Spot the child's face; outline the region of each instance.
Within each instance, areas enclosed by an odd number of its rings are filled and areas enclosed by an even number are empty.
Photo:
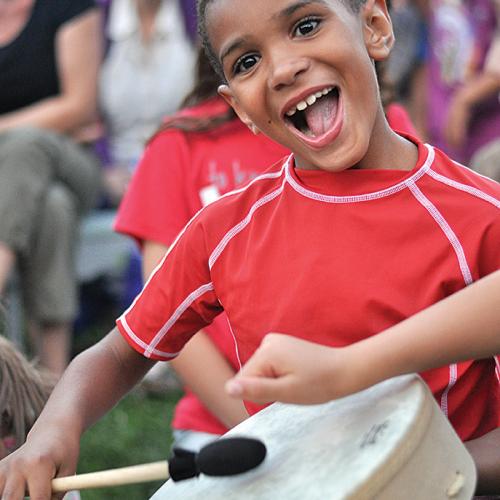
[[[212,0],[207,9],[207,29],[213,49],[221,61],[228,84],[220,88],[221,95],[228,100],[245,123],[257,129],[294,151],[298,167],[340,171],[360,163],[366,157],[375,137],[384,129],[385,121],[380,103],[373,61],[384,59],[389,53],[392,42],[392,29],[383,0],[369,0],[359,13],[354,13],[338,0]]]

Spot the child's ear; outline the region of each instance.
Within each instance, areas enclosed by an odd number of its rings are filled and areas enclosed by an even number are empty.
[[[220,85],[218,88],[218,92],[221,97],[232,107],[242,122],[256,135],[260,132],[259,130],[238,103],[236,99],[232,93],[228,85]]]
[[[363,8],[364,34],[366,47],[371,58],[377,61],[385,60],[389,55],[395,40],[391,21],[385,0],[368,0]]]

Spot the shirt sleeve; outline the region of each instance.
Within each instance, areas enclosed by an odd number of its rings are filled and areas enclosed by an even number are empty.
[[[500,269],[500,218],[498,215],[496,219],[489,224],[484,231],[479,254],[479,269],[480,277],[486,276]]]
[[[186,227],[173,244],[164,258],[132,305],[117,321],[117,328],[131,346],[146,357],[159,360],[166,360],[174,358],[190,338],[201,329],[211,323],[216,316],[222,312],[222,308],[215,293],[209,270],[204,228],[200,217],[196,217]]]
[[[126,193],[119,207],[114,227],[117,231],[133,237],[141,245],[144,240],[154,241],[169,246],[191,217],[192,211],[189,204],[186,177],[190,169],[191,156],[187,142],[183,133],[176,130],[169,130],[157,137],[146,149],[142,159],[137,167]]]

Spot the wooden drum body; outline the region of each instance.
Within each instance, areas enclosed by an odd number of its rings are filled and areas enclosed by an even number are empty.
[[[324,404],[309,406],[274,404],[232,429],[226,436],[239,435],[258,438],[267,446],[267,456],[262,465],[249,472],[233,477],[201,477],[176,483],[169,481],[151,498],[155,500],[195,499],[208,500],[272,500],[283,499],[318,500],[335,499],[420,500],[471,499],[475,489],[476,471],[471,457],[436,403],[426,384],[417,375],[407,375],[388,380],[357,394]]]

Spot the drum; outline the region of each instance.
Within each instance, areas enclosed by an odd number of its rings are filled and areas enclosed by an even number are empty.
[[[426,384],[417,375],[407,375],[388,380],[359,393],[321,405],[304,406],[275,403],[231,430],[226,436],[239,435],[258,438],[267,446],[267,457],[256,469],[237,476],[225,477],[213,477],[203,476],[179,482],[168,481],[157,492],[151,500],[217,500],[338,499],[431,500],[450,499],[463,500],[472,498],[476,481],[476,471],[471,457],[435,401]]]

